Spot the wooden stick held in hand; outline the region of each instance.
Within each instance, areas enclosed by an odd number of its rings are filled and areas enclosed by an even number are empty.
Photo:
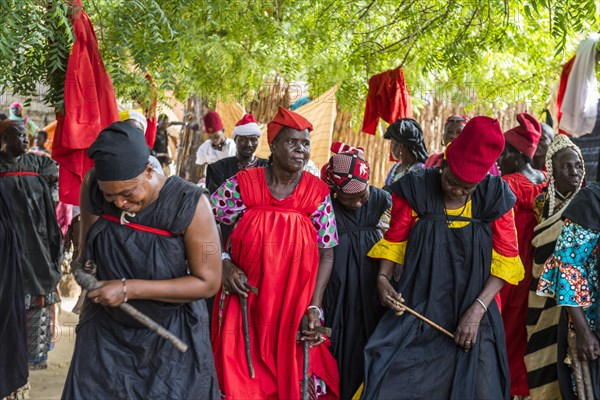
[[[577,396],[578,400],[590,400],[592,399],[587,399],[585,386],[583,376],[583,371],[582,362],[579,358],[577,351],[575,331],[569,330],[567,338],[568,346],[568,352],[571,362],[575,377]]]
[[[183,353],[187,350],[188,345],[149,317],[141,312],[131,305],[126,303],[121,303],[119,308],[144,326],[153,331],[174,345],[177,349]],[[73,270],[74,277],[79,285],[84,289],[90,291],[97,289],[101,286],[95,276],[79,268]],[[88,271],[91,269],[87,261],[85,269]]]
[[[454,335],[445,329],[434,322],[425,317],[421,315],[404,304],[400,302],[394,298],[388,295],[386,298],[395,305],[407,311],[416,317],[420,319],[436,329],[441,332],[445,334],[454,340]],[[401,315],[398,312],[397,315]]]
[[[308,388],[309,384],[309,351],[310,345],[308,340],[304,340],[302,344],[303,346],[303,370],[301,384],[301,400],[309,400],[309,392]],[[309,330],[309,324],[308,317],[304,314],[301,321],[300,330],[300,336],[303,331]]]
[[[250,333],[249,328],[248,305],[248,298],[243,296],[239,296],[240,303],[241,307],[242,317],[242,324],[246,357],[247,362],[249,371],[250,378],[253,379],[255,378],[255,372],[252,359],[251,352]],[[240,274],[240,280],[244,287],[256,294],[257,294],[258,290],[250,286],[247,282],[247,278],[245,274]]]

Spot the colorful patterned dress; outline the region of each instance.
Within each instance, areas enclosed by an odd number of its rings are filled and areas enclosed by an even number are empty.
[[[553,215],[548,215],[549,207],[546,193],[540,195],[542,207],[540,213],[542,221],[535,227],[532,242],[534,249],[534,255],[532,271],[532,280],[529,292],[527,322],[527,337],[528,341],[525,356],[525,362],[528,374],[528,381],[531,400],[560,399],[559,370],[570,368],[563,363],[565,358],[557,355],[566,349],[566,341],[558,341],[559,322],[561,317],[561,309],[557,307],[555,299],[547,296],[538,296],[537,291],[538,284],[546,262],[553,252],[563,224],[562,214],[571,199],[566,200],[557,192],[555,196],[555,209]]]
[[[599,282],[598,263],[600,236],[600,183],[595,183],[580,192],[571,202],[563,214],[566,222],[562,228],[553,253],[546,263],[540,278],[537,291],[537,295],[554,297],[558,306],[567,307],[582,307],[588,324],[592,332],[599,336],[598,326],[600,286]],[[595,398],[600,398],[600,360],[589,362],[593,383]],[[560,391],[564,399],[570,399],[575,398],[571,377],[562,377],[559,370]],[[559,341],[567,336],[567,325],[562,322],[559,326]],[[565,355],[558,354],[559,359]]]

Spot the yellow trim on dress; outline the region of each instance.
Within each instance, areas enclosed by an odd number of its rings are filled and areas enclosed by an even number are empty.
[[[511,284],[516,285],[523,279],[525,274],[524,267],[520,258],[518,255],[511,257],[503,256],[494,250],[492,250],[491,274]]]
[[[362,382],[360,386],[352,398],[352,400],[360,400],[360,398],[362,395],[363,390],[364,386],[364,382],[363,384]]]
[[[453,210],[446,210],[447,216],[453,217],[462,216],[460,217],[471,218],[472,216],[472,202],[470,199],[465,205],[463,211],[463,207]],[[470,224],[470,221],[461,221],[457,220],[450,223],[449,228],[455,228],[453,229],[461,228],[465,227]],[[412,217],[418,217],[418,214],[412,209]]]
[[[383,238],[373,246],[367,255],[372,258],[385,259],[389,260],[402,265],[404,264],[407,241],[397,242],[391,242]]]

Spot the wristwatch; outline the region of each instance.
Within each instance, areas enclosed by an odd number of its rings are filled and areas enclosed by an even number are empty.
[[[226,252],[222,252],[221,255],[221,259],[222,261],[227,260],[231,260],[231,256]]]

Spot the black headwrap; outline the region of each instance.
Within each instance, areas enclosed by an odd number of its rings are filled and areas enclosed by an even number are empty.
[[[410,148],[417,159],[418,162],[424,163],[428,157],[428,153],[424,141],[424,137],[422,129],[418,123],[418,122],[411,118],[401,118],[390,125],[387,129],[384,135],[384,139],[392,139]]]
[[[94,159],[97,179],[103,181],[122,181],[131,179],[136,177],[142,173],[148,164],[148,160],[150,152],[144,136],[139,129],[127,122],[115,122],[103,130],[88,151],[88,157]]]

